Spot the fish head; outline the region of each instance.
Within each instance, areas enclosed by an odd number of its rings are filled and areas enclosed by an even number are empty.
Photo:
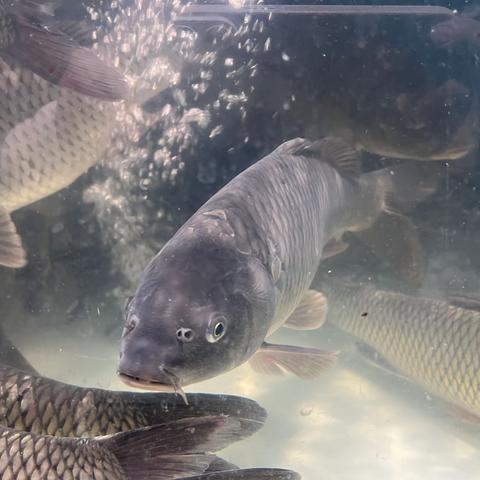
[[[182,386],[208,379],[234,368],[249,359],[263,342],[273,314],[274,292],[271,279],[263,265],[256,260],[234,251],[209,244],[174,252],[161,251],[147,269],[136,293],[126,310],[126,322],[122,337],[119,371],[121,378],[129,384],[143,388],[159,390],[171,389],[180,390]]]

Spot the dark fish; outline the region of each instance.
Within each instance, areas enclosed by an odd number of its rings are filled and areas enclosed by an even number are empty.
[[[126,98],[128,92],[126,80],[117,69],[107,64],[99,58],[90,50],[81,46],[57,27],[49,3],[41,0],[0,0],[0,52],[48,81],[60,86],[72,89],[83,94],[105,100],[120,100]]]
[[[261,371],[276,374],[291,372],[302,378],[313,378],[335,361],[335,353],[309,348],[267,344],[264,339],[282,326],[298,329],[315,329],[322,324],[323,299],[308,289],[322,257],[329,254],[328,250],[337,251],[336,244],[344,232],[368,229],[381,217],[390,217],[386,198],[395,196],[394,170],[388,169],[359,176],[359,160],[356,153],[340,139],[328,138],[314,143],[298,139],[287,142],[235,178],[198,210],[153,259],[144,272],[134,297],[127,307],[127,317],[122,339],[119,372],[125,382],[134,386],[153,389],[173,388],[180,392],[182,386],[212,377],[236,367],[254,356],[254,366]],[[401,240],[404,251],[410,247],[398,230],[391,237]]]
[[[238,422],[224,417],[206,417],[202,418],[185,419],[169,423],[92,439],[65,438],[33,434],[0,427],[0,475],[2,479],[21,480],[44,480],[51,479],[74,480],[143,480],[180,478],[203,473],[216,457],[208,453],[222,449],[237,439],[236,434],[240,428]]]
[[[222,416],[235,419],[239,424],[237,435],[238,440],[252,434],[262,427],[266,418],[266,411],[255,402],[245,398],[226,395],[200,394],[188,394],[188,406],[174,394],[140,394],[128,392],[119,392],[73,386],[39,376],[26,373],[12,367],[0,365],[0,411],[3,412],[0,418],[0,425],[37,434],[67,437],[88,437],[107,435],[185,418],[211,416]]]
[[[321,130],[346,138],[358,148],[378,155],[395,158],[429,161],[460,159],[477,148],[479,134],[478,99],[474,90],[454,79],[449,79],[444,83],[426,90],[400,92],[388,84],[382,86],[366,84],[358,96],[359,86],[352,86],[348,95],[333,94],[321,100],[318,107],[321,112],[328,112],[321,120]],[[378,95],[382,95],[389,100],[378,101]]]
[[[480,311],[461,307],[442,300],[410,296],[390,291],[383,291],[370,286],[362,286],[326,281],[321,290],[326,294],[328,307],[328,320],[341,329],[359,339],[375,351],[376,362],[415,382],[433,394],[480,418]]]

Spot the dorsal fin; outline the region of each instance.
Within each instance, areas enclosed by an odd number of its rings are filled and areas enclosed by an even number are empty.
[[[339,171],[342,175],[349,176],[358,176],[360,173],[361,161],[359,152],[354,149],[351,144],[338,137],[326,137],[317,141],[311,141],[301,138],[296,138],[285,142],[276,149],[274,153],[311,157],[318,158],[319,160],[327,162]]]
[[[341,173],[348,176],[358,176],[361,172],[361,160],[359,152],[354,149],[352,145],[341,138],[337,137],[327,137],[319,141],[313,142],[308,149],[310,151],[314,153],[318,152],[323,160],[329,163],[337,169]]]

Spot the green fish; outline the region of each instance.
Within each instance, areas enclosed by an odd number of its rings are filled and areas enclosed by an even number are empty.
[[[480,416],[480,312],[470,308],[464,308],[439,299],[416,297],[390,291],[379,290],[371,286],[357,286],[334,282],[326,282],[321,289],[326,296],[328,307],[327,320],[347,333],[359,339],[374,350],[377,362],[386,366],[421,386],[426,390],[474,416]]]

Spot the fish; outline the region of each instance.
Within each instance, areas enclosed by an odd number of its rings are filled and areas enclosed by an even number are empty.
[[[439,85],[433,85],[427,89],[402,90],[387,83],[377,84],[379,77],[373,76],[370,84],[355,85],[338,93],[334,91],[319,100],[318,107],[320,112],[328,111],[328,115],[323,116],[315,128],[332,135],[341,136],[360,149],[380,156],[421,161],[444,161],[461,159],[478,147],[479,126],[478,107],[478,97],[474,89],[452,77]],[[379,96],[389,99],[384,101],[378,101]],[[370,77],[365,77],[364,81],[368,82]]]
[[[323,299],[309,288],[322,257],[339,250],[337,245],[345,231],[360,231],[372,228],[381,217],[398,219],[398,224],[392,221],[391,242],[401,239],[403,251],[410,247],[401,230],[407,220],[396,212],[391,212],[387,197],[401,197],[400,187],[394,188],[396,174],[405,181],[412,164],[406,164],[402,176],[390,168],[366,174],[359,174],[359,154],[341,139],[328,137],[315,142],[299,138],[288,141],[236,177],[209,200],[178,230],[146,267],[134,295],[126,304],[126,319],[120,347],[119,377],[128,385],[145,389],[182,391],[182,387],[226,372],[249,360],[257,371],[273,374],[291,373],[305,379],[315,378],[335,362],[336,353],[313,348],[269,344],[264,340],[281,327],[308,330],[322,326]]]
[[[0,426],[39,435],[47,435],[65,437],[88,438],[113,434],[188,418],[212,416],[220,416],[234,419],[239,425],[237,432],[238,440],[256,432],[264,425],[267,415],[265,410],[256,402],[246,398],[227,395],[201,394],[188,394],[188,406],[176,396],[170,393],[156,394],[111,391],[93,388],[86,388],[67,384],[35,374],[28,373],[8,365],[0,365],[0,412]]]
[[[115,123],[115,106],[110,102],[102,102],[65,89],[59,89],[57,99],[40,106],[32,115],[22,119],[6,132],[0,132],[0,265],[12,268],[23,268],[27,262],[27,256],[21,238],[10,214],[68,186],[99,160],[108,146]]]
[[[459,306],[464,302],[408,295],[398,292],[379,289],[372,284],[360,285],[333,279],[321,282],[320,290],[325,299],[327,321],[360,341],[365,354],[374,359],[377,364],[419,385],[435,396],[478,418],[480,417],[480,310]]]
[[[239,427],[238,422],[222,417],[201,417],[203,418],[186,419],[136,430],[89,439],[67,438],[36,434],[0,427],[0,476],[5,479],[20,480],[45,479],[80,480],[90,479],[123,480],[172,479],[202,474],[216,458],[211,452],[219,450],[236,440],[236,433]]]
[[[128,86],[125,78],[119,70],[98,57],[94,51],[81,45],[73,38],[61,30],[61,23],[54,18],[55,3],[41,0],[0,0],[0,55],[7,60],[18,64],[53,84],[90,96],[103,100],[114,101],[126,99],[128,95]]]
[[[7,62],[0,54],[0,183],[0,265],[9,268],[23,268],[29,261],[20,233],[12,218],[16,211],[67,187],[94,165],[99,164],[116,170],[120,169],[119,162],[132,162],[141,154],[136,142],[152,125],[155,119],[151,116],[147,119],[141,113],[140,103],[162,90],[172,80],[175,61],[169,62],[165,53],[165,21],[162,2],[155,0],[139,1],[131,8],[114,2],[111,6],[112,21],[98,32],[100,39],[91,48],[105,65],[112,61],[128,79],[129,91],[127,101],[114,102],[97,99],[57,85],[45,80],[20,64]],[[178,60],[178,55],[170,55]]]

